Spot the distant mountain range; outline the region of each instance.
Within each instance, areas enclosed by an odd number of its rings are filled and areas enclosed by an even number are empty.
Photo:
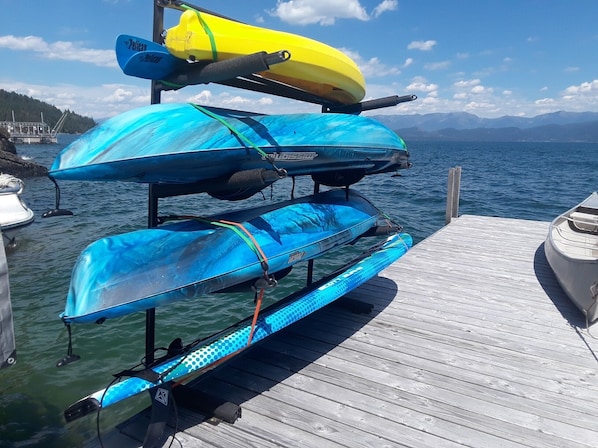
[[[578,113],[561,111],[537,116],[531,118],[511,116],[490,119],[463,112],[404,115],[374,115],[376,119],[397,132],[401,137],[407,140],[440,140],[463,141],[551,141],[574,142],[598,142],[598,112],[584,112]]]

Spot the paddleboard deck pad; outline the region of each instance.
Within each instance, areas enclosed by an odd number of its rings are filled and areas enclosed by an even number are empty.
[[[329,304],[367,281],[404,255],[413,244],[412,237],[404,232],[390,236],[387,240],[323,279],[270,306],[260,313],[251,339],[252,326],[250,317],[227,330],[197,344],[185,347],[183,352],[164,360],[159,360],[142,374],[125,378],[105,389],[100,390],[71,405],[64,414],[68,422],[146,391],[155,386],[186,377],[191,374],[204,372],[226,358],[237,354],[241,351]]]
[[[50,168],[50,176],[57,180],[124,181],[147,183],[182,184],[206,182],[206,191],[226,188],[225,181],[235,174],[269,170],[280,176],[322,175],[324,179],[346,171],[365,175],[388,172],[411,167],[405,143],[397,134],[376,120],[358,115],[313,113],[280,115],[264,115],[220,109],[206,108],[187,103],[171,104],[151,105],[129,111],[105,121],[83,135],[60,152]],[[332,180],[325,185],[344,186],[350,184],[342,180],[338,185]]]
[[[105,320],[222,290],[240,284],[264,278],[264,261],[267,265],[268,275],[284,271],[299,262],[313,259],[336,247],[350,243],[376,226],[380,218],[379,210],[357,191],[336,189],[325,192],[279,203],[236,211],[201,219],[192,219],[99,239],[82,251],[73,269],[65,309],[60,317],[66,322],[101,322]],[[258,247],[264,256],[256,254]]]

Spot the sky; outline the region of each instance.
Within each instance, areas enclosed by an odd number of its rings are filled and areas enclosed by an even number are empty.
[[[252,25],[298,34],[323,42],[344,52],[356,62],[366,78],[366,99],[409,94],[417,95],[417,101],[377,110],[374,114],[420,114],[465,111],[488,119],[508,115],[529,117],[557,111],[598,111],[598,0],[193,0],[194,4]],[[123,74],[116,61],[114,43],[118,34],[128,34],[152,40],[153,0],[0,0],[0,88],[34,97],[58,107],[100,120],[150,103],[150,82]],[[162,93],[162,102],[195,102],[206,105],[270,113],[318,112],[317,106],[286,99],[213,84],[204,84]],[[181,12],[167,8],[164,29],[177,25]]]

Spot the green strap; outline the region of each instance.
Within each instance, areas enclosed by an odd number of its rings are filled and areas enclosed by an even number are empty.
[[[236,226],[216,221],[205,221],[212,225],[221,227],[226,228],[231,230],[239,236],[256,255],[259,261],[262,263],[265,261],[261,256],[254,243],[238,228]],[[204,221],[203,218],[199,220]]]
[[[207,23],[203,19],[199,11],[195,10],[195,9],[183,4],[181,7],[186,10],[190,10],[195,12],[200,23],[203,29],[209,38],[212,52],[212,57],[213,61],[218,61],[218,55],[215,38]]]
[[[277,168],[274,163],[273,158],[250,140],[235,128],[222,117],[199,105],[191,103],[191,105],[199,111],[216,120],[226,127],[228,129],[236,136],[246,144],[257,151],[264,159],[270,163],[275,171],[282,177],[286,177],[286,170]]]
[[[244,241],[247,246],[255,253],[260,263],[264,263],[266,260],[261,256],[260,252],[257,248],[252,240],[242,231],[236,226],[218,221],[211,221],[207,219],[203,218],[199,216],[192,216],[188,215],[182,216],[177,216],[172,215],[164,217],[164,221],[169,221],[181,219],[190,219],[215,226],[216,227],[222,227],[231,230]]]

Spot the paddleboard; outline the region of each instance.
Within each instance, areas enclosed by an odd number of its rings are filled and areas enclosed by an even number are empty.
[[[64,312],[60,317],[66,322],[97,322],[226,289],[238,284],[255,280],[283,271],[299,262],[315,258],[336,247],[352,242],[375,226],[379,218],[379,210],[357,191],[337,189],[280,203],[226,213],[200,220],[187,220],[155,228],[147,229],[101,238],[83,250],[74,266]]]
[[[333,274],[262,311],[255,326],[252,338],[249,337],[252,330],[251,320],[247,319],[223,334],[218,335],[198,345],[186,347],[183,353],[161,361],[151,367],[151,373],[159,375],[159,379],[154,381],[135,376],[127,378],[105,389],[100,390],[71,405],[64,414],[67,421],[72,421],[99,409],[108,407],[128,398],[141,393],[157,385],[183,378],[191,374],[205,371],[227,357],[238,354],[243,350],[327,305],[364,283],[404,255],[413,244],[410,234],[400,233],[389,237],[384,243],[359,259],[354,260]]]
[[[376,120],[358,115],[312,113],[277,115],[264,115],[203,107],[187,103],[166,103],[138,108],[109,119],[90,130],[61,151],[50,168],[50,177],[59,180],[127,181],[147,183],[183,183],[206,182],[206,191],[224,189],[231,175],[238,173],[248,173],[266,169],[278,173],[282,170],[290,176],[321,175],[321,183],[332,186],[344,186],[358,180],[364,175],[388,172],[410,167],[409,156],[405,143],[397,134]],[[345,173],[354,173],[354,179],[336,181],[330,173]]]
[[[365,78],[354,61],[344,53],[318,41],[294,34],[253,26],[191,9],[182,12],[179,24],[167,30],[165,41],[165,46],[172,55],[185,60],[204,61],[218,61],[231,59],[263,51],[273,53],[284,50],[290,53],[290,59],[285,63],[272,66],[269,70],[258,72],[260,76],[290,85],[311,93],[335,103],[348,104],[358,103],[365,95]]]

